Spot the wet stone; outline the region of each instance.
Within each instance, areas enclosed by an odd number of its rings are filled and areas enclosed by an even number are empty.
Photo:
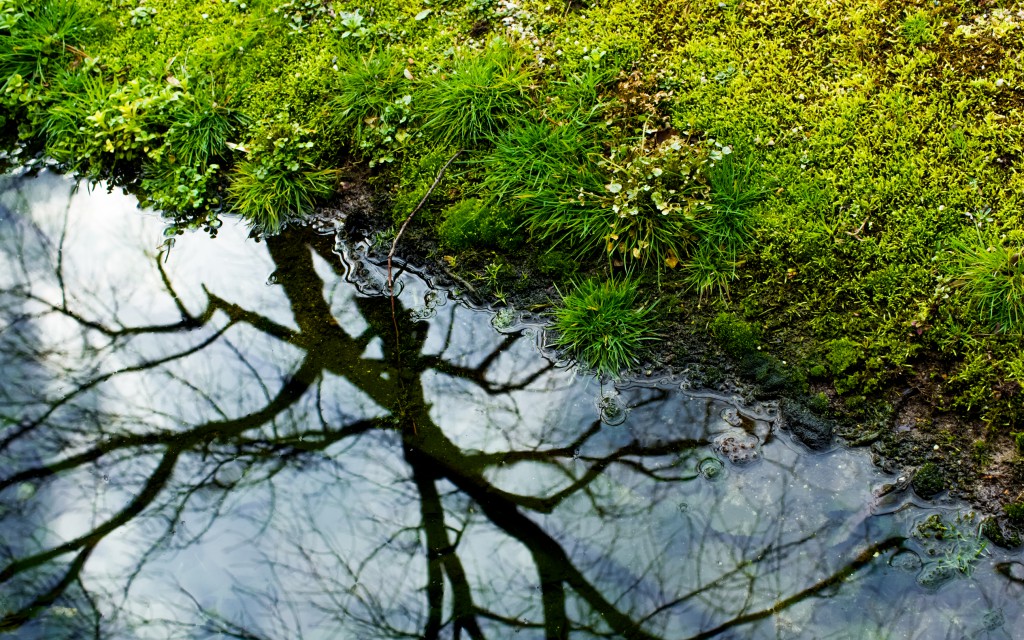
[[[811,449],[818,450],[827,448],[831,445],[834,431],[834,424],[830,421],[815,414],[808,408],[796,402],[788,401],[783,404],[784,425],[797,440]]]
[[[956,574],[955,570],[949,566],[937,564],[930,564],[923,569],[917,578],[918,584],[928,589],[937,589],[954,578]]]

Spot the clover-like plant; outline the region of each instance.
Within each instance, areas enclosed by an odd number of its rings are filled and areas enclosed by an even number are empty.
[[[647,152],[643,150],[621,159],[613,157],[605,163],[610,175],[610,181],[605,187],[608,198],[608,224],[604,238],[608,255],[643,267],[650,266],[675,268],[696,238],[695,222],[702,206],[709,200],[710,190],[705,172],[710,158],[703,147],[689,144],[678,137],[673,137]]]

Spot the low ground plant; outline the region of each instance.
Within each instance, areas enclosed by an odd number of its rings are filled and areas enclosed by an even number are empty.
[[[233,209],[265,233],[277,233],[286,222],[302,219],[310,213],[318,202],[332,193],[336,179],[336,171],[315,168],[306,158],[312,143],[307,140],[308,133],[295,123],[278,121],[265,130],[249,147],[246,160],[239,163],[232,173],[228,191]]]
[[[43,127],[47,153],[73,171],[95,178],[121,173],[136,175],[144,162],[160,160],[164,152],[164,137],[171,125],[173,114],[186,91],[181,87],[170,83],[138,79],[123,82],[94,70],[90,72],[72,72],[63,76],[56,99],[50,108]]]
[[[606,230],[603,238],[608,255],[627,264],[635,264],[642,268],[652,266],[659,270],[676,267],[697,239],[695,223],[700,211],[708,202],[710,190],[705,173],[709,157],[702,146],[690,144],[678,137],[672,137],[652,149],[641,148],[621,151],[604,162],[610,180],[604,187],[607,200]]]
[[[656,338],[652,330],[654,306],[643,301],[636,283],[627,277],[619,280],[589,279],[573,284],[570,292],[564,295],[561,304],[554,312],[556,334],[555,345],[568,351],[580,362],[601,373],[616,377],[625,369],[637,364],[646,344]]]

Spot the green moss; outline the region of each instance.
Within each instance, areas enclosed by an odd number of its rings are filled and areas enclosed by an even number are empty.
[[[575,276],[579,269],[579,261],[572,258],[569,254],[558,250],[554,250],[542,254],[537,257],[537,267],[541,274],[559,281],[564,281]]]
[[[828,410],[829,404],[828,397],[822,392],[810,397],[806,403],[809,409],[814,412],[819,414],[823,414]]]
[[[910,45],[919,45],[931,43],[935,40],[934,34],[932,30],[930,18],[929,14],[922,10],[908,13],[902,24],[902,35]]]
[[[400,225],[413,210],[423,201],[420,214],[422,222],[429,224],[440,224],[438,214],[453,201],[451,194],[460,192],[458,187],[451,187],[452,183],[458,181],[459,169],[458,162],[450,166],[443,178],[446,188],[436,188],[431,192],[431,187],[439,174],[456,151],[445,146],[409,156],[392,171],[382,174],[378,181],[393,188],[391,206],[393,222]]]
[[[1024,502],[1016,502],[1004,506],[1004,509],[1008,518],[1018,524],[1024,523]]]
[[[1015,549],[1021,546],[1022,542],[1019,534],[1015,531],[1007,531],[999,525],[995,518],[989,517],[982,522],[981,529],[981,533],[990,541],[997,546],[1008,549]]]
[[[926,462],[916,471],[911,482],[915,492],[923,498],[928,499],[932,498],[945,489],[945,483],[944,476],[940,467],[936,464],[932,462]]]
[[[758,333],[752,325],[732,314],[726,313],[721,313],[714,319],[709,328],[712,334],[726,352],[735,357],[742,357],[757,351],[759,342]]]
[[[517,245],[516,225],[515,220],[506,212],[494,209],[479,199],[467,199],[447,207],[442,214],[443,220],[438,230],[440,240],[445,247],[458,251],[462,251],[474,248],[498,248],[509,249]]]
[[[837,375],[842,373],[852,367],[860,360],[862,352],[860,345],[849,339],[844,338],[832,341],[827,345],[828,350],[825,354],[825,359],[831,372]]]

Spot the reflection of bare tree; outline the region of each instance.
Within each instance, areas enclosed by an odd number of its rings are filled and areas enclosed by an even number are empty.
[[[631,437],[609,446],[601,422],[592,419],[566,440],[547,433],[526,446],[510,442],[502,449],[463,447],[432,415],[423,379],[427,372],[455,378],[488,396],[529,391],[552,374],[550,364],[517,377],[498,372],[496,364],[517,344],[514,336],[493,340],[468,363],[447,356],[447,347],[427,353],[428,327],[403,311],[394,319],[388,298],[354,297],[350,303],[370,328],[353,336],[335,315],[315,262],[331,265],[339,279],[345,274],[322,238],[291,236],[266,243],[295,326],[207,291],[201,309],[192,312],[158,259],[154,264],[178,317],[159,324],[117,322],[117,309],[98,301],[108,312],[102,320],[69,304],[60,261],[53,265],[58,296],[39,294],[27,280],[4,288],[0,315],[10,328],[0,340],[14,367],[49,360],[32,329],[57,316],[77,329],[88,366],[65,371],[71,381],[60,389],[0,391],[2,417],[0,493],[8,497],[30,485],[38,495],[68,476],[108,469],[119,478],[108,490],[115,493],[76,536],[29,535],[33,515],[15,510],[1,514],[0,524],[16,534],[0,543],[0,586],[15,597],[0,622],[0,630],[18,630],[57,604],[75,603],[79,636],[107,637],[119,613],[102,620],[99,610],[117,610],[142,574],[165,553],[195,548],[216,529],[236,496],[251,495],[251,540],[282,524],[274,519],[277,479],[302,468],[317,469],[329,487],[359,481],[391,497],[394,512],[413,504],[418,522],[396,527],[376,543],[354,555],[340,550],[336,534],[314,522],[291,522],[274,552],[253,549],[271,583],[287,585],[287,594],[248,585],[235,587],[262,613],[215,611],[183,585],[175,586],[192,615],[158,617],[188,634],[186,620],[198,615],[208,633],[249,639],[302,637],[310,614],[366,637],[413,638],[507,637],[512,628],[554,639],[573,636],[629,638],[681,637],[666,626],[668,614],[703,600],[703,619],[686,633],[699,637],[720,636],[834,587],[898,541],[890,539],[864,547],[839,568],[822,565],[820,579],[760,607],[754,597],[770,567],[778,567],[815,535],[763,544],[764,536],[735,536],[731,565],[687,591],[670,588],[671,577],[655,558],[634,571],[594,553],[547,519],[568,507],[588,509],[589,519],[626,533],[632,515],[670,503],[673,490],[694,480],[693,453],[708,442],[678,431],[659,438]],[[480,569],[466,564],[475,535],[499,537],[529,557],[538,594],[481,585]],[[118,384],[147,375],[188,390],[205,418],[182,423],[172,401],[121,414],[103,407],[103,394]],[[91,593],[83,576],[100,547],[135,527],[144,532],[142,547],[118,592]],[[182,364],[215,347],[249,378],[255,397],[243,409],[215,388],[216,370],[203,379]],[[420,604],[372,587],[372,572],[384,556],[407,572],[423,573]],[[139,339],[172,335],[174,347],[110,370],[99,366],[107,356],[133,349]],[[270,368],[240,345],[255,336],[295,352],[282,371]],[[503,472],[531,464],[547,479],[543,490],[513,490],[500,482]],[[370,454],[404,460],[406,478],[376,478]],[[366,411],[339,405],[332,386],[344,384],[360,393]],[[641,504],[619,504],[609,497],[636,485],[656,498]],[[747,602],[719,602],[723,585],[742,585]],[[633,405],[657,411],[664,397],[655,391]],[[454,320],[450,320],[443,342],[452,344]],[[20,271],[28,277],[35,267],[24,263]],[[377,343],[384,357],[370,354]],[[620,485],[607,484],[613,471]],[[310,512],[320,508],[310,496]]]

